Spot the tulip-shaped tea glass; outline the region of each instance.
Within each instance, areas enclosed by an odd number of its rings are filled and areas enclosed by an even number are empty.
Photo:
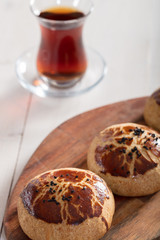
[[[91,0],[30,0],[30,7],[32,12],[39,22],[41,33],[41,39],[39,47],[37,51],[33,50],[29,53],[24,54],[17,62],[17,73],[23,86],[28,88],[33,92],[41,96],[65,96],[77,94],[77,93],[86,91],[98,83],[103,77],[105,70],[105,64],[102,57],[96,52],[90,49],[85,48],[82,35],[84,23],[86,19],[93,9],[93,4]],[[28,76],[21,71],[24,64],[20,67],[21,62],[26,63],[26,73],[31,67],[28,59],[35,61],[35,64],[37,72],[37,77],[29,83],[30,87],[26,86],[25,81]],[[86,77],[85,85],[81,83]],[[101,67],[97,72],[97,66]],[[97,74],[93,74],[95,70]],[[92,82],[89,78],[93,78]],[[35,90],[36,87],[39,90]]]

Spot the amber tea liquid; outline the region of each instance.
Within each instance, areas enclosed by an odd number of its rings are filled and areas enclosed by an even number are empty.
[[[82,33],[83,23],[77,24],[79,23],[73,20],[81,20],[85,15],[81,12],[73,8],[60,7],[52,8],[41,12],[39,16],[43,21],[47,20],[45,24],[40,23],[41,31],[41,41],[39,50],[37,58],[37,67],[39,74],[53,81],[53,85],[55,81],[59,84],[63,84],[71,82],[81,78],[83,75],[87,67],[87,61],[82,39]],[[52,27],[52,20],[61,22],[64,24],[64,28],[62,27]],[[65,27],[65,22],[68,25],[66,25],[70,27]]]

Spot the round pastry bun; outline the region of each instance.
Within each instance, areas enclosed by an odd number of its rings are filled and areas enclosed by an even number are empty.
[[[145,121],[147,124],[148,125],[156,130],[159,130],[160,132],[160,89],[157,90],[147,99],[144,110],[144,117]]]
[[[100,176],[105,180],[107,184],[115,194],[125,196],[143,196],[151,194],[160,190],[160,134],[153,130],[145,126],[137,124],[131,123],[124,123],[110,126],[99,133],[93,140],[89,148],[87,161],[88,163],[88,168]]]
[[[19,223],[26,235],[33,240],[99,240],[108,230],[110,228],[115,207],[114,198],[112,192],[107,186],[104,180],[91,171],[74,168],[63,168],[61,169],[51,170],[35,177],[28,183],[20,195],[17,206]]]

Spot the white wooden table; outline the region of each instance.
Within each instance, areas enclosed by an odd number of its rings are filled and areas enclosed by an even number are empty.
[[[89,92],[75,97],[61,98],[40,98],[30,93],[21,87],[15,73],[15,61],[24,51],[38,44],[40,36],[39,27],[36,20],[29,10],[29,1],[25,0],[1,0],[0,3],[0,105],[0,206],[0,235],[1,239],[5,239],[3,228],[3,218],[7,200],[21,172],[31,155],[46,136],[55,128],[63,122],[72,117],[78,114],[103,105],[127,99],[149,95],[160,86],[160,0],[94,0],[95,6],[94,12],[89,16],[84,29],[84,40],[86,44],[94,48],[100,52],[108,64],[108,73],[100,84]]]

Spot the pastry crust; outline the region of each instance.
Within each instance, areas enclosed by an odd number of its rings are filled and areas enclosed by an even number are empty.
[[[156,130],[159,130],[160,132],[160,89],[159,89],[156,91],[147,99],[144,110],[144,117],[147,124],[148,125]]]
[[[52,170],[37,176],[28,183],[22,192],[19,198],[17,207],[18,211],[18,216],[20,224],[23,230],[28,237],[34,240],[99,240],[108,230],[110,228],[115,207],[114,198],[112,192],[107,186],[104,180],[90,171],[73,168],[64,168],[62,169]]]
[[[145,126],[137,124],[131,123],[124,123],[111,126],[100,132],[93,140],[90,146],[88,153],[88,168],[103,178],[114,193],[119,195],[126,196],[143,196],[148,195],[160,190],[160,134],[157,132]]]

